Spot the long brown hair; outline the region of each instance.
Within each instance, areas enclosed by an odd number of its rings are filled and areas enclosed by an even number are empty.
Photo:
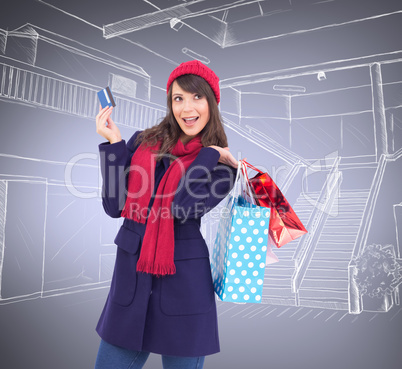
[[[221,114],[220,114],[215,96],[210,86],[202,77],[191,74],[186,74],[179,77],[175,80],[184,91],[191,93],[197,93],[207,98],[209,109],[210,117],[209,121],[201,132],[202,136],[201,142],[204,147],[212,145],[223,147],[228,147],[227,137],[224,130]],[[180,127],[175,118],[172,109],[172,82],[167,95],[167,113],[163,120],[159,124],[145,130],[138,135],[135,145],[142,143],[149,147],[155,145],[158,140],[162,140],[162,144],[156,159],[161,160],[164,155],[169,153],[175,145],[182,132]]]

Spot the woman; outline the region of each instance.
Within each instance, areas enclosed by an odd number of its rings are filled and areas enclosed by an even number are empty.
[[[220,99],[219,79],[211,69],[198,61],[190,61],[179,65],[170,75],[167,85],[167,115],[160,124],[133,135],[126,145],[111,117],[113,108],[101,109],[96,118],[97,132],[109,141],[99,145],[101,155],[101,169],[103,180],[103,205],[106,213],[112,217],[125,217],[124,222],[115,239],[117,247],[116,262],[109,295],[97,326],[97,331],[102,339],[97,358],[96,369],[142,368],[150,352],[161,354],[164,368],[202,368],[205,356],[219,352],[217,317],[208,249],[200,231],[201,217],[219,203],[232,188],[238,162],[229,151],[218,107]]]

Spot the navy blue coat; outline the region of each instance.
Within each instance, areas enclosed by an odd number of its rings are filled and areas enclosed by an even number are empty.
[[[217,205],[229,192],[233,186],[236,170],[218,162],[219,152],[212,148],[203,148],[181,179],[183,185],[179,185],[173,203],[175,249],[174,260],[176,267],[176,274],[162,277],[155,277],[149,274],[135,272],[146,225],[125,219],[114,241],[117,246],[115,266],[108,297],[96,329],[101,338],[108,342],[125,348],[177,356],[202,356],[219,352],[219,345],[217,316],[208,249],[200,231],[200,222],[203,215]],[[115,218],[120,217],[125,201],[125,190],[127,186],[127,177],[123,170],[130,165],[132,154],[138,148],[133,145],[139,132],[135,132],[126,145],[124,140],[114,144],[104,143],[100,144],[101,170],[103,180],[102,195],[102,203],[107,214]],[[155,193],[161,179],[169,165],[169,157],[157,162],[155,170]],[[148,207],[154,202],[152,197]]]

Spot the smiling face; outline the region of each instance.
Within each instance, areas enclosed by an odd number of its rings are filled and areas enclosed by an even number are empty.
[[[185,144],[201,132],[208,123],[210,119],[209,105],[206,97],[198,93],[191,93],[182,89],[175,80],[172,85],[172,111],[175,118],[180,127],[182,132],[180,136],[181,141]]]

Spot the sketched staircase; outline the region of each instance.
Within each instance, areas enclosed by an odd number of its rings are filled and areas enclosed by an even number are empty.
[[[348,310],[348,265],[353,253],[354,244],[357,237],[364,210],[369,194],[369,190],[355,190],[341,191],[338,203],[338,215],[335,217],[328,217],[319,237],[313,256],[309,264],[305,275],[301,283],[298,293],[299,302],[300,306],[326,308],[344,310]]]
[[[348,310],[348,264],[351,259],[355,242],[358,232],[369,193],[368,189],[362,190],[341,190],[337,205],[339,214],[335,217],[328,217],[320,233],[315,250],[297,293],[292,292],[292,279],[296,266],[294,255],[304,236],[289,243],[278,249],[274,247],[273,249],[280,262],[266,266],[262,302],[267,304],[284,305],[296,305],[331,309]],[[300,195],[293,207],[303,224],[307,224],[314,207],[314,201],[319,197],[319,192],[311,192]]]
[[[273,247],[273,251],[279,257],[279,262],[272,264],[266,266],[262,299],[262,303],[280,305],[291,305],[293,306],[297,304],[295,293],[292,292],[292,279],[295,269],[295,261],[293,260],[293,256],[297,248],[301,238],[292,241],[280,248]],[[310,192],[305,194],[301,194],[292,207],[302,223],[306,226],[313,211],[314,205],[314,201],[316,201],[319,195],[319,192]],[[307,202],[306,197],[311,200]]]

